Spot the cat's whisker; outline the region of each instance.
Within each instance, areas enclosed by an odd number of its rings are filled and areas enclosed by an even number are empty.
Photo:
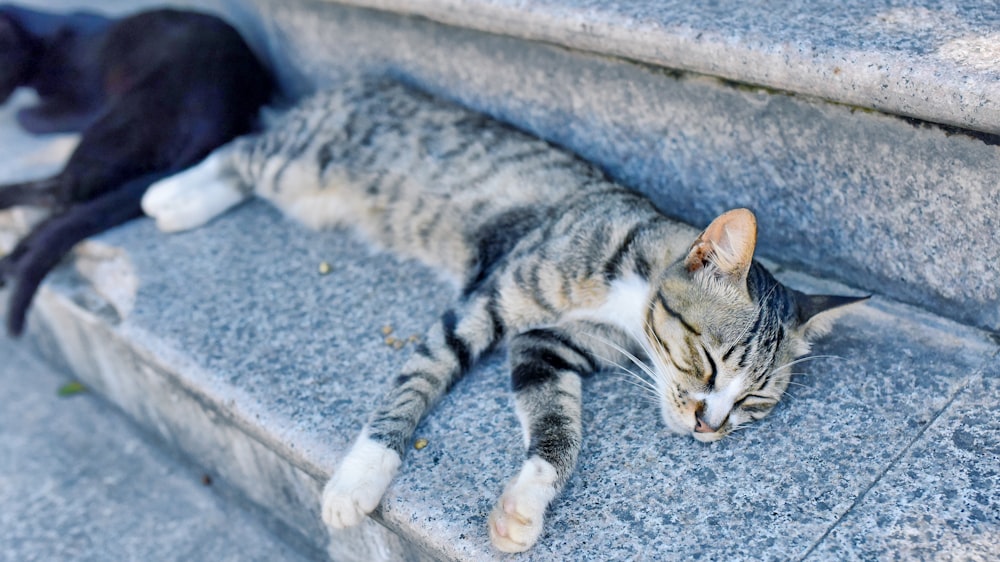
[[[652,379],[654,383],[661,382],[660,377],[656,371],[652,369],[643,361],[627,350],[623,347],[614,342],[596,334],[588,333],[589,336],[603,343],[609,347],[620,353],[628,359]],[[604,358],[604,360],[613,365],[623,368],[622,366],[611,360]],[[644,342],[639,341],[640,345]]]
[[[657,405],[659,402],[659,397],[656,390],[643,384],[638,382],[627,376],[626,376],[621,379],[627,384],[634,387],[640,391],[640,395],[652,404]]]
[[[781,394],[778,398],[778,401],[793,403],[798,400],[799,396],[789,393],[789,389],[786,388]]]
[[[645,391],[649,392],[652,396],[657,396],[657,389],[653,383],[634,372],[620,365],[615,365],[620,369],[622,374],[628,376],[624,377],[627,382]]]
[[[597,358],[606,363],[619,369],[621,374],[625,375],[624,380],[630,384],[637,387],[658,403],[659,397],[659,390],[653,381],[646,378],[627,367],[607,357],[598,354],[594,354]],[[611,341],[604,340],[604,343],[610,346],[615,346]],[[596,339],[604,339],[599,336],[592,334],[587,334]],[[641,367],[646,367],[641,363],[636,363]]]
[[[744,438],[748,435],[733,435],[735,434],[739,434],[756,426],[752,423],[747,423],[736,427],[729,430],[725,438],[729,438],[738,439]]]
[[[844,359],[844,357],[836,355],[812,355],[810,356],[802,357],[798,359],[791,361],[774,369],[770,372],[769,376],[773,376],[778,373],[793,366],[809,361],[819,359]]]
[[[646,339],[635,338],[637,342],[657,368],[657,377],[661,378],[660,373],[664,373],[669,372],[667,364],[662,355],[663,351],[652,347]],[[648,333],[653,333],[653,329],[647,320],[644,324],[643,329]],[[668,381],[662,381],[665,383]]]

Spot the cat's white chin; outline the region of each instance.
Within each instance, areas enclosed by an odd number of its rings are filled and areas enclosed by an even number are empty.
[[[690,432],[690,435],[697,441],[705,443],[709,443],[717,441],[722,439],[726,435],[718,432],[712,433],[706,433]]]

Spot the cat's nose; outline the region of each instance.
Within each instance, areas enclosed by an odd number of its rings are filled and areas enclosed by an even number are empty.
[[[701,416],[700,412],[695,414],[696,424],[694,431],[698,433],[715,433],[718,428],[714,428],[705,421]]]
[[[714,433],[718,431],[719,426],[714,427],[704,420],[703,414],[705,406],[704,402],[699,402],[695,410],[695,416],[696,424],[694,430],[697,433]]]

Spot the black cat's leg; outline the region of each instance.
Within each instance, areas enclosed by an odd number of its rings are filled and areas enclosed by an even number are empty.
[[[45,207],[55,210],[60,206],[55,194],[59,191],[60,175],[50,178],[15,184],[0,186],[0,210],[18,206],[36,206]],[[19,242],[9,253],[0,258],[0,288],[5,287],[13,272],[15,264],[27,251],[31,244],[29,234]],[[35,226],[35,231],[45,223],[44,222]]]
[[[89,105],[83,101],[55,99],[56,100],[44,100],[37,105],[19,110],[16,117],[20,127],[33,134],[44,134],[78,132],[83,131],[99,117],[101,107],[95,103]]]
[[[447,390],[451,388],[480,356],[503,338],[503,325],[496,312],[492,298],[483,296],[472,299],[459,309],[448,311],[429,333],[426,343],[418,345],[356,441],[331,477],[323,493],[323,519],[333,528],[343,528],[357,524],[375,508],[398,470],[405,449],[418,423]]]
[[[79,242],[88,237],[122,224],[141,215],[140,201],[144,192],[153,181],[162,178],[164,174],[152,174],[126,183],[117,190],[91,201],[71,207],[64,213],[50,218],[36,227],[1,264],[4,270],[0,274],[12,280],[15,285],[9,300],[7,323],[8,334],[18,336],[23,330],[26,314],[35,293],[45,275]]]
[[[57,195],[61,190],[63,176],[59,174],[50,178],[0,186],[0,209],[5,209],[17,206],[37,206],[49,208],[57,206],[60,202]]]
[[[489,518],[489,531],[493,545],[504,552],[521,552],[534,545],[542,531],[545,509],[555,499],[569,478],[576,464],[582,438],[581,403],[581,376],[597,370],[598,365],[592,354],[575,341],[568,332],[555,328],[529,330],[512,338],[510,346],[510,358],[517,413],[526,439],[527,457],[518,475],[510,481]]]

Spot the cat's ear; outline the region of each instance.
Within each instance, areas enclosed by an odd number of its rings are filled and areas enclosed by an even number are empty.
[[[726,278],[744,287],[756,244],[757,226],[754,214],[747,209],[729,210],[715,219],[699,236],[691,247],[685,261],[685,268],[692,273],[703,269],[709,268],[720,277]]]
[[[845,306],[867,300],[872,295],[860,296],[814,295],[805,294],[789,288],[795,304],[796,316],[799,332],[808,339],[815,338],[828,332],[833,322]]]

